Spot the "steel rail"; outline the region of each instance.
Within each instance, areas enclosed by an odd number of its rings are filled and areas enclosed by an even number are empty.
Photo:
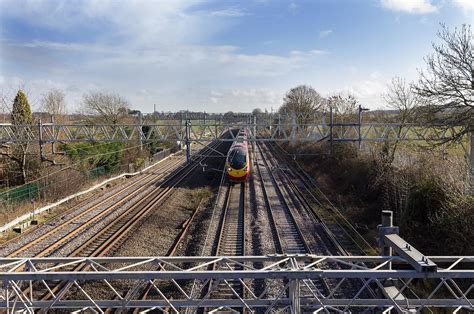
[[[285,197],[281,187],[278,183],[274,171],[268,171],[274,186],[276,192],[279,197],[285,215],[289,215],[290,219],[289,222],[286,218],[283,223],[277,222],[274,216],[278,211],[274,210],[270,211],[274,223],[276,228],[281,228],[286,222],[287,226],[286,229],[290,229],[290,234],[292,226],[296,231],[299,237],[295,237],[292,233],[296,247],[298,247],[298,240],[303,246],[304,250],[298,249],[295,253],[295,249],[290,246],[282,244],[280,242],[283,253],[314,254],[308,244],[308,240],[303,234],[291,208],[288,203]],[[324,295],[328,295],[330,291],[329,283],[324,279],[313,279],[303,281],[303,285],[306,289],[306,293],[320,299]],[[273,156],[264,153],[260,143],[257,143],[257,147],[267,169],[273,168]],[[313,291],[317,288],[318,295]],[[279,239],[281,242],[281,232]],[[286,238],[283,242],[284,244],[287,240]],[[264,186],[263,179],[262,181],[262,186]],[[264,194],[268,197],[267,193]]]
[[[288,158],[284,158],[287,162],[296,164],[296,169],[290,172],[306,187],[308,198],[319,205],[320,212],[318,212],[313,208],[314,213],[324,224],[329,230],[338,240],[339,244],[348,252],[353,255],[368,254],[373,254],[375,251],[371,245],[365,239],[354,227],[332,202],[326,196],[315,183],[313,179],[305,172],[297,162]],[[325,206],[325,204],[315,196],[313,190],[316,190],[319,195],[327,202],[328,206]],[[348,247],[348,242],[346,237],[353,242],[353,245]],[[275,150],[274,145],[269,145],[274,152]],[[276,154],[282,159],[281,154]],[[281,151],[283,149],[278,146]]]
[[[323,229],[324,234],[336,250],[336,252],[332,252],[333,255],[335,253],[343,255],[363,255],[368,253],[367,251],[361,248],[353,237],[349,235],[345,228],[338,224],[339,228],[338,230],[342,231],[349,239],[345,238],[342,234],[342,241],[341,238],[341,234],[337,232],[338,237],[329,229],[325,221],[323,221],[316,211],[314,207],[310,202],[312,199],[320,208],[325,206],[322,203],[311,191],[308,181],[314,185],[314,183],[307,173],[302,170],[298,164],[298,170],[302,172],[306,175],[307,180],[304,180],[300,173],[296,171],[292,171],[291,169],[280,169],[282,174],[286,177],[287,181],[293,190],[295,195],[300,201],[306,211],[315,219],[321,223],[320,225]],[[286,162],[286,158],[282,158],[280,153],[279,155],[271,144],[266,146],[275,154],[280,161]],[[301,190],[293,180],[289,177],[288,172],[293,175],[296,180],[300,182],[306,193]],[[351,241],[356,245],[357,249],[348,250],[348,246]],[[375,297],[376,293],[373,289],[369,288],[366,291],[373,297]],[[360,283],[363,285],[367,282],[361,278]],[[332,203],[331,204],[340,215],[342,215]],[[356,232],[357,232],[347,220],[346,221],[352,228]],[[365,243],[370,246],[364,239]],[[358,234],[363,239],[362,235]],[[351,246],[352,249],[355,246]],[[323,192],[318,189],[318,191]]]
[[[103,204],[120,195],[125,194],[125,196],[95,216],[68,233],[60,239],[49,244],[34,256],[46,256],[64,244],[80,232],[86,229],[94,223],[110,214],[115,209],[132,198],[143,190],[149,187],[149,184],[153,184],[158,180],[162,179],[168,172],[173,169],[183,161],[178,158],[176,161],[166,165],[158,175],[158,177],[153,177],[157,174],[153,172],[147,174],[138,180],[128,185],[123,189],[110,195],[96,204],[77,215],[63,222],[57,227],[50,230],[32,241],[12,252],[7,256],[10,257],[16,256],[44,240],[51,240],[52,235],[58,233],[67,226],[73,224],[87,214],[99,208]],[[140,184],[143,184],[131,192],[128,191]]]
[[[183,180],[192,170],[185,171],[181,170],[176,174],[166,180],[164,183],[169,185],[153,193],[151,197],[144,198],[121,214],[109,225],[96,234],[73,251],[69,256],[104,256],[125,239],[128,235],[147,214],[157,205],[162,202],[174,191],[174,187]],[[52,293],[60,293],[68,289],[73,284],[70,282],[61,282],[51,289]],[[91,267],[85,264],[79,264],[72,269],[76,271],[84,270]],[[49,299],[53,296],[49,290],[40,300],[44,301]]]
[[[270,177],[273,184],[273,186],[281,204],[282,212],[280,213],[289,218],[290,220],[286,219],[286,228],[295,229],[289,233],[295,234],[293,236],[296,244],[298,241],[304,248],[291,248],[282,244],[283,253],[294,253],[298,254],[311,253],[309,246],[307,245],[307,241],[301,231],[292,211],[284,196],[284,195],[272,171],[267,171]],[[257,144],[261,156],[266,168],[271,169],[272,168],[268,161],[265,157],[261,148],[260,144]],[[283,223],[276,221],[275,217],[273,218],[276,223],[276,227],[282,229]],[[274,207],[273,207],[271,213],[273,217],[277,211]],[[279,240],[283,240],[282,234],[280,230],[280,235]],[[268,193],[266,193],[266,194],[268,198]],[[295,250],[299,252],[293,252]],[[289,252],[290,249],[292,252]]]
[[[153,204],[147,206],[146,202],[150,197],[144,198],[129,208],[113,221],[116,222],[122,218],[122,224],[118,227],[114,224],[109,225],[87,241],[83,243],[70,254],[70,256],[77,256],[88,251],[88,246],[92,246],[95,240],[99,242],[90,252],[90,248],[87,256],[103,256],[115,247],[119,242],[127,237],[129,233],[148,212],[159,202],[161,202],[174,191],[172,187],[176,186],[180,182],[197,167],[197,163],[187,167],[182,167],[176,172],[171,174],[161,185],[170,185],[152,194],[153,200]],[[43,295],[41,299],[43,301],[47,300],[52,297],[52,293],[68,290],[72,283],[61,282]],[[78,271],[88,269],[89,265],[81,264],[74,267],[73,270]],[[142,208],[135,212],[132,211],[142,204]],[[30,288],[28,288],[23,292],[27,294]],[[174,168],[171,164],[170,169]]]
[[[216,256],[230,255],[245,256],[246,252],[245,247],[245,211],[246,195],[245,191],[246,183],[240,183],[236,185],[231,184],[228,191],[227,200],[221,222],[218,241],[216,251]],[[212,297],[219,298],[233,296],[243,298],[244,288],[243,283],[238,280],[230,281],[218,282],[218,287]],[[242,266],[227,264],[225,269],[242,269]],[[210,290],[212,285],[217,283],[211,282],[209,288]],[[234,202],[238,197],[238,205]]]
[[[190,218],[186,220],[180,233],[173,244],[169,249],[166,256],[175,256],[176,253],[179,246],[183,241],[195,217],[200,210],[202,205],[203,197],[196,208],[193,212]],[[209,145],[205,146],[198,158],[194,160],[198,164],[203,160],[208,157],[209,157],[211,153],[215,151],[223,143],[214,143],[215,148]],[[141,293],[140,300],[146,300],[150,292],[154,286],[154,281],[149,282],[143,292]],[[128,291],[127,296],[131,294],[135,294],[140,287],[136,286]],[[112,309],[107,309],[106,313],[112,312]],[[138,313],[138,307],[132,313]]]

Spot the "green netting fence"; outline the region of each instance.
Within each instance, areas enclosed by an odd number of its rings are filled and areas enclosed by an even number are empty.
[[[54,185],[59,186],[62,184],[71,183],[67,182],[68,178],[59,181],[55,181],[51,183],[42,182],[38,182],[25,184],[21,186],[11,188],[7,190],[0,192],[0,201],[13,202],[17,202],[27,200],[37,199],[43,197],[46,190],[52,188]],[[82,180],[87,180],[87,178],[96,178],[115,171],[119,170],[119,166],[100,166],[83,172],[84,175]]]
[[[23,201],[21,200],[33,199],[37,198],[40,188],[41,190],[39,183],[30,183],[18,187],[12,188],[8,190],[1,192],[0,193],[0,199],[8,201],[8,200]]]

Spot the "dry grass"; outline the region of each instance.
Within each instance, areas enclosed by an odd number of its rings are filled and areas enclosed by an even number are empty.
[[[316,180],[320,187],[353,223],[364,227],[359,230],[374,243],[376,226],[380,221],[380,213],[383,208],[394,211],[396,224],[401,227],[401,235],[418,248],[427,254],[453,254],[472,255],[474,251],[472,240],[474,236],[474,197],[468,195],[468,168],[460,147],[454,145],[428,150],[424,147],[417,146],[412,143],[401,143],[398,147],[393,163],[387,163],[384,154],[384,144],[378,144],[366,147],[365,153],[360,153],[348,144],[339,144],[335,146],[335,155],[331,158],[327,155],[328,147],[323,144],[300,143],[292,147],[284,146],[289,152],[303,155],[296,158]]]

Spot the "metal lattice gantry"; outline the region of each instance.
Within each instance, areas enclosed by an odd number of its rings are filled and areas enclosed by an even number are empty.
[[[23,309],[31,312],[35,309],[93,309],[99,312],[109,308],[167,309],[172,312],[201,308],[212,309],[238,308],[253,311],[259,308],[268,310],[294,312],[323,310],[333,312],[359,311],[363,309],[375,309],[388,312],[393,309],[399,312],[432,308],[474,311],[474,257],[458,257],[454,256],[428,257],[439,266],[436,270],[422,271],[412,268],[410,263],[402,257],[378,256],[329,256],[299,255],[275,255],[240,257],[231,256],[211,257],[137,257],[55,258],[0,258],[0,280],[1,284],[0,307],[13,311]],[[213,289],[217,289],[219,283],[226,283],[233,278],[244,283],[244,291],[226,299],[211,298]],[[149,294],[146,300],[135,294],[122,292],[123,284],[118,284],[122,279],[137,285],[152,284],[154,294]],[[323,279],[329,283],[330,290],[324,293],[316,288],[311,279]],[[51,290],[59,280],[68,282],[61,290],[55,291],[50,299],[42,296]],[[382,292],[389,286],[395,286],[398,292],[392,295]],[[92,287],[101,287],[101,297],[95,297]],[[234,270],[231,265],[242,265],[242,270]],[[257,280],[262,283],[260,291],[255,289]],[[200,289],[210,284],[212,289]],[[82,264],[88,267],[73,267]],[[417,284],[423,279],[423,285]]]
[[[232,136],[223,139],[222,134],[237,128],[248,127],[253,131],[248,141],[317,141],[324,140],[357,142],[358,141],[441,141],[450,137],[457,131],[453,128],[437,127],[425,127],[413,124],[381,123],[366,123],[361,125],[352,123],[337,123],[330,125],[318,122],[303,124],[271,120],[265,121],[244,123],[240,122],[226,123],[215,122],[209,123],[200,121],[181,124],[174,121],[168,123],[152,124],[119,124],[113,125],[99,124],[93,125],[40,123],[36,125],[24,125],[0,124],[0,144],[21,143],[38,143],[42,144],[60,142],[81,142],[85,141],[98,142],[154,141],[158,142],[167,141],[182,141],[207,142],[215,140],[226,141],[232,141],[236,139]]]

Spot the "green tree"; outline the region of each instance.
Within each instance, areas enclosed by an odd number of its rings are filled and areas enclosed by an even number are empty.
[[[14,100],[11,116],[11,123],[14,125],[31,124],[33,120],[32,115],[31,108],[28,101],[27,97],[23,91],[19,90]]]
[[[18,142],[14,144],[1,146],[2,150],[0,154],[11,160],[14,166],[14,170],[18,172],[21,176],[16,176],[14,181],[20,184],[24,184],[27,180],[28,156],[28,151],[30,147],[26,140],[27,134],[23,128],[14,129],[16,139],[17,138]],[[32,124],[33,121],[31,109],[26,95],[23,90],[19,90],[14,100],[11,113],[11,123],[16,126]]]

